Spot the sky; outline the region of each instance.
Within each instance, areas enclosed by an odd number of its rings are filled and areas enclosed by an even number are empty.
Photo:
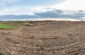
[[[57,9],[68,10],[85,10],[84,4],[85,6],[85,0],[0,0],[0,15],[32,15],[36,12],[40,12],[47,11],[49,9],[55,9],[53,8]]]

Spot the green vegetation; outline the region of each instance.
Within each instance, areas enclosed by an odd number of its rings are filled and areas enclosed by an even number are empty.
[[[15,28],[15,26],[8,24],[0,24],[0,29],[11,29]]]
[[[4,54],[0,52],[0,55],[4,55]]]

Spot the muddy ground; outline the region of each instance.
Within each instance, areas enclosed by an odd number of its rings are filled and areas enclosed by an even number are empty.
[[[26,22],[26,25],[23,25],[17,28],[12,30],[8,30],[0,29],[0,52],[4,54],[5,55],[85,55],[85,22],[81,21],[83,22],[78,22],[62,21],[36,21],[36,22],[34,21],[32,22]],[[32,25],[29,25],[30,24]]]

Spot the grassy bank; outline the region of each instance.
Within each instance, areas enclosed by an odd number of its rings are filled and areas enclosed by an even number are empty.
[[[0,29],[14,29],[15,27],[15,26],[8,24],[0,24]]]

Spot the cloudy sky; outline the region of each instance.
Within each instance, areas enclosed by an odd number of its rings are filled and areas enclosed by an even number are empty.
[[[19,15],[33,15],[34,12],[38,12],[45,11],[49,9],[55,8],[56,9],[69,10],[85,10],[84,4],[85,6],[85,0],[0,0],[0,15],[16,15],[14,14]]]

